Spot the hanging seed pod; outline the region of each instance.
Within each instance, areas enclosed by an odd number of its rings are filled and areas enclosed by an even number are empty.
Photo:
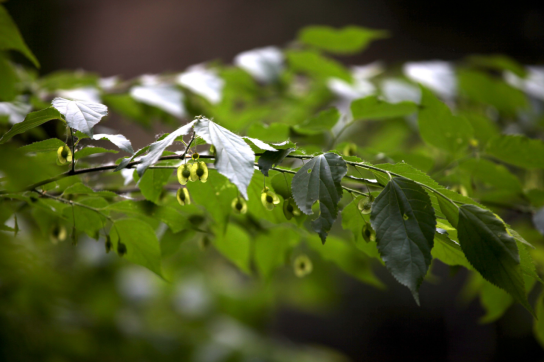
[[[293,198],[286,198],[288,199],[284,200],[283,207],[284,216],[285,216],[287,220],[292,220],[290,219],[294,216],[300,216],[301,212]]]
[[[108,253],[112,250],[113,246],[112,241],[111,243],[111,238],[108,234],[106,237],[105,243],[105,247],[106,253]]]
[[[368,242],[372,242],[376,241],[376,234],[369,223],[365,223],[365,224],[362,229],[362,236],[364,240],[368,243]]]
[[[57,159],[59,164],[63,165],[67,163],[68,162],[72,162],[72,153],[68,146],[64,144],[64,146],[59,147],[57,151]]]
[[[294,269],[294,272],[297,277],[303,277],[307,275],[312,272],[313,266],[310,258],[306,255],[299,255],[295,260],[293,265]]]
[[[370,197],[365,197],[361,198],[358,204],[358,208],[361,213],[364,214],[370,214],[371,212],[372,206],[374,199],[374,198],[371,194]]]
[[[210,154],[215,156],[216,154],[216,149],[214,145],[210,145],[209,152]]]
[[[191,172],[190,165],[186,164],[183,164],[179,166],[177,170],[177,174],[178,180],[181,185],[186,185],[191,175]]]
[[[280,199],[279,198],[275,193],[271,191],[266,187],[265,187],[262,192],[261,196],[261,200],[264,207],[268,210],[273,210],[275,206],[276,205],[280,203]]]
[[[353,143],[349,143],[344,147],[343,152],[342,152],[344,156],[352,156],[356,155],[357,151],[357,145]]]
[[[117,248],[117,252],[120,257],[123,257],[126,253],[127,255],[127,249],[126,245],[119,240],[118,243]]]
[[[238,214],[246,214],[247,210],[247,202],[241,197],[237,197],[232,201],[231,206],[234,212]]]
[[[189,191],[188,190],[187,188],[179,188],[177,192],[176,197],[180,205],[182,206],[191,204]]]
[[[51,229],[49,235],[50,239],[53,244],[57,244],[59,242],[66,240],[67,236],[67,231],[65,227],[63,225],[59,224],[55,224]]]
[[[207,181],[208,175],[208,170],[207,166],[205,162],[200,161],[192,164],[191,168],[190,177],[190,181],[195,181],[199,180],[204,183]]]

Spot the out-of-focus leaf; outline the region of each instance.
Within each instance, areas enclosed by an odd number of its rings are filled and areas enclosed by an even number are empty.
[[[502,71],[509,71],[515,74],[520,77],[526,77],[527,72],[523,66],[508,56],[496,54],[497,55],[477,55],[469,56],[467,59],[470,64],[490,69]]]
[[[234,224],[229,224],[225,233],[225,234],[216,235],[214,241],[214,245],[217,249],[222,254],[242,271],[248,274],[251,274],[250,263],[250,254],[251,244],[249,235],[241,228]]]
[[[0,83],[0,101],[13,101],[17,95],[17,89],[16,85],[19,80],[19,78],[13,66],[4,55],[0,51],[0,79],[3,79]],[[2,36],[0,33],[0,37]]]
[[[527,137],[519,135],[501,135],[491,139],[488,143],[486,151],[487,153],[504,162],[520,167],[530,169],[540,169],[544,168],[544,142],[537,139],[531,139]]]
[[[326,131],[330,131],[338,121],[340,118],[340,112],[335,108],[331,108],[321,112],[317,115],[307,120],[300,124],[293,127],[296,132],[298,133],[310,135],[318,134]]]
[[[173,86],[167,85],[145,85],[141,86],[131,87],[130,94],[135,100],[158,108],[176,117],[180,118],[186,116],[186,111],[183,104],[183,94],[180,90]]]
[[[267,280],[271,277],[275,269],[284,265],[286,261],[286,253],[293,245],[297,243],[297,236],[293,229],[279,228],[272,228],[266,233],[260,233],[255,240],[255,254],[254,258],[257,269],[262,277]]]
[[[414,103],[409,101],[405,101],[397,103],[390,103],[380,100],[375,94],[370,96],[356,100],[351,105],[351,110],[354,120],[377,119],[383,119],[407,116],[416,112],[418,106]]]
[[[364,50],[372,40],[386,38],[388,35],[387,31],[370,29],[357,26],[349,26],[339,29],[326,26],[309,26],[300,31],[298,37],[299,41],[326,51],[337,54],[353,54]]]
[[[473,136],[473,129],[469,122],[463,117],[452,115],[450,109],[443,103],[438,100],[430,91],[425,88],[421,87],[422,95],[421,108],[418,115],[418,122],[421,136],[424,142],[437,148],[456,154],[465,149],[468,145],[470,140]]]
[[[108,140],[114,144],[122,150],[133,155],[134,151],[131,144],[131,143],[124,135],[120,134],[115,135],[105,134],[95,134],[93,137],[94,140]]]
[[[74,225],[74,219],[75,221],[75,228],[86,233],[90,237],[98,239],[99,233],[106,225],[106,218],[99,212],[74,204],[73,206],[65,207],[63,210],[64,217],[68,220],[71,225]],[[101,209],[107,206],[108,202],[102,198],[93,197],[77,200],[78,204],[86,205],[96,209]]]
[[[260,123],[255,123],[251,125],[247,132],[248,136],[260,139],[266,142],[282,142],[286,140],[289,136],[289,126],[285,124],[281,123],[273,123],[267,126]]]
[[[60,140],[56,138],[52,138],[42,141],[35,142],[33,143],[22,147],[18,150],[25,152],[46,152],[57,151],[61,147],[62,147],[66,144]]]
[[[78,151],[76,151],[75,155],[75,159],[78,160],[82,158],[90,156],[95,154],[108,153],[118,153],[118,151],[112,150],[108,150],[101,147],[96,147],[88,146]]]
[[[486,184],[491,185],[502,190],[509,190],[513,192],[522,192],[522,187],[520,182],[517,177],[512,174],[506,167],[494,163],[485,159],[468,159],[461,162],[459,168],[472,177]]]
[[[11,17],[4,7],[0,4],[0,50],[16,50],[20,52],[34,64],[38,68],[40,67],[39,62],[31,51],[27,46],[22,37],[16,25],[13,21]]]
[[[337,78],[345,80],[349,82],[352,78],[350,73],[339,63],[331,59],[323,57],[323,56],[316,52],[308,51],[287,51],[287,59],[290,66],[293,71],[305,73],[318,78]]]
[[[149,200],[155,203],[158,203],[163,190],[164,185],[167,183],[172,173],[172,169],[148,169],[144,174],[139,181],[138,185],[144,197]]]
[[[11,139],[15,135],[23,133],[42,124],[51,120],[58,119],[62,120],[63,119],[58,110],[52,107],[51,107],[38,111],[29,113],[25,118],[23,122],[15,124],[0,140],[0,144],[4,143]]]

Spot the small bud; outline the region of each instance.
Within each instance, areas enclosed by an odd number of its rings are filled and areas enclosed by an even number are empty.
[[[362,214],[370,214],[371,212],[373,201],[374,198],[371,196],[369,197],[365,197],[361,198],[357,206],[359,210]]]
[[[276,205],[280,203],[280,199],[279,198],[275,193],[271,191],[266,187],[265,187],[261,195],[261,200],[264,207],[268,210],[273,210],[275,206]]]
[[[68,162],[72,162],[72,153],[68,146],[64,144],[64,146],[59,147],[57,151],[57,155],[59,164],[63,165],[67,163]]]
[[[189,192],[187,188],[179,188],[176,195],[178,201],[180,205],[185,206],[183,205],[188,205],[191,203],[190,198]]]
[[[190,165],[186,164],[183,164],[178,167],[177,174],[178,180],[181,185],[186,185],[191,175]]]
[[[67,236],[67,231],[65,227],[63,225],[59,224],[54,224],[50,231],[50,239],[53,244],[56,244],[65,240]]]
[[[106,253],[109,253],[113,247],[113,245],[111,241],[111,238],[108,234],[106,237],[105,243],[105,247]]]
[[[214,145],[211,145],[209,149],[209,153],[212,155],[215,155],[216,153],[216,149]]]
[[[365,223],[365,224],[362,229],[362,236],[363,238],[367,243],[372,241],[372,242],[376,241],[376,234],[369,223]]]
[[[119,240],[118,243],[117,248],[117,252],[120,257],[123,257],[126,253],[127,255],[127,249],[126,245]]]
[[[294,272],[297,277],[303,277],[311,273],[313,268],[312,263],[309,257],[305,255],[300,255],[295,259],[294,264]]]
[[[241,197],[237,197],[232,201],[231,206],[235,213],[240,214],[246,214],[247,210],[247,204],[245,200]]]
[[[199,161],[201,162],[196,162],[191,166],[190,181],[195,181],[199,180],[204,183],[207,181],[208,175],[208,170],[207,166],[205,162]]]
[[[285,216],[287,220],[292,220],[290,219],[294,216],[300,216],[301,212],[293,198],[288,198],[284,200],[283,207],[284,216]]]

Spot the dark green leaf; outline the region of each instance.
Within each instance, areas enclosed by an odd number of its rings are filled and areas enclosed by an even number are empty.
[[[370,29],[357,26],[348,26],[341,29],[337,29],[326,26],[309,26],[301,30],[298,36],[299,41],[304,43],[329,52],[337,54],[353,54],[364,50],[372,40],[388,37],[387,31]]]
[[[527,137],[519,135],[500,135],[489,140],[486,151],[487,153],[504,162],[520,167],[530,169],[540,169],[544,168],[544,142],[538,139],[531,139]]]
[[[343,159],[339,156],[333,153],[327,153],[322,155],[314,157],[303,166],[296,174],[293,178],[292,185],[292,192],[295,201],[302,212],[308,215],[312,214],[312,205],[319,200],[320,216],[312,222],[314,229],[319,235],[324,244],[328,233],[337,217],[338,211],[338,203],[342,196],[341,180],[347,172],[347,167]]]
[[[33,54],[24,41],[16,25],[4,7],[0,4],[0,50],[16,50],[20,52],[24,55],[38,68],[40,66],[38,61]]]
[[[280,164],[287,155],[294,151],[294,148],[287,148],[289,149],[279,150],[274,152],[272,151],[265,151],[260,157],[258,161],[258,165],[263,175],[268,176],[268,172],[271,168],[276,166]]]
[[[432,259],[431,251],[433,247],[436,221],[434,211],[429,197],[422,187],[410,180],[402,177],[395,177],[387,184],[385,188],[376,199],[372,208],[370,221],[376,233],[378,249],[386,266],[398,281],[409,288],[418,304],[419,300],[418,290],[429,268]]]
[[[367,97],[353,101],[351,105],[351,110],[354,120],[377,119],[383,119],[407,116],[416,112],[417,110],[417,106],[414,102],[405,101],[397,103],[390,103],[380,100],[375,94]]]
[[[25,118],[26,119],[22,122],[14,125],[0,140],[0,144],[4,143],[11,139],[14,136],[18,134],[23,133],[42,124],[51,120],[58,119],[63,120],[61,115],[54,107],[50,107],[39,111],[29,113]]]
[[[462,205],[459,212],[458,235],[461,246],[468,260],[485,279],[506,291],[532,313],[532,309],[527,300],[524,283],[519,264],[520,260],[515,240],[507,233],[505,225],[490,212],[473,205]]]

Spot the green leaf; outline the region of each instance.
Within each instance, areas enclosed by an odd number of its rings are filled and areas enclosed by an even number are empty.
[[[293,229],[279,228],[273,228],[264,233],[260,233],[255,240],[255,251],[254,256],[255,264],[259,273],[265,280],[269,280],[275,269],[286,264],[286,254],[298,241],[297,236]]]
[[[486,152],[501,161],[520,167],[530,169],[540,169],[544,168],[544,142],[538,139],[533,139],[520,135],[500,135],[492,138],[488,143]]]
[[[111,191],[95,191],[89,187],[80,182],[68,186],[63,192],[63,195],[86,195],[102,197],[113,198],[119,195]]]
[[[365,283],[381,289],[385,289],[385,285],[374,275],[368,258],[365,258],[363,254],[354,249],[352,245],[338,238],[330,237],[327,245],[320,245],[318,237],[313,237],[308,240],[309,246],[314,250],[320,254],[322,258],[335,264],[345,272],[353,276],[359,280]]]
[[[462,171],[466,172],[470,177],[501,190],[509,190],[513,192],[520,193],[522,192],[522,187],[519,179],[515,176],[505,167],[494,163],[485,159],[473,159],[471,158],[460,162],[459,167]]]
[[[107,134],[95,134],[93,137],[94,140],[107,140],[111,142],[124,151],[131,154],[134,154],[134,151],[132,147],[131,143],[124,135],[120,134],[115,135]]]
[[[347,71],[343,65],[331,59],[325,58],[316,52],[308,51],[288,51],[286,54],[288,62],[292,70],[308,74],[318,78],[331,78],[329,77],[339,78],[350,82],[352,79],[351,74]]]
[[[101,147],[97,147],[87,146],[86,147],[78,151],[76,151],[75,155],[75,159],[78,160],[82,158],[90,156],[95,154],[106,153],[118,153],[118,151],[114,150],[108,150]]]
[[[144,197],[149,200],[155,203],[158,203],[163,190],[164,185],[167,184],[169,179],[172,174],[172,169],[149,169],[144,174],[139,181],[138,185]]]
[[[351,105],[351,110],[354,120],[377,119],[383,119],[401,117],[411,115],[417,111],[417,106],[414,102],[405,101],[397,103],[390,103],[380,100],[375,94],[367,97],[353,101]]]
[[[497,55],[476,55],[468,57],[468,62],[476,66],[482,67],[490,69],[502,71],[505,70],[509,71],[515,74],[520,77],[525,77],[527,74],[527,72],[523,66],[511,58],[504,55],[495,54]]]
[[[257,138],[266,142],[282,142],[289,137],[289,132],[290,128],[287,124],[279,123],[273,123],[269,125],[265,125],[259,122],[250,126],[246,134],[250,137]]]
[[[53,138],[42,141],[39,141],[19,148],[20,151],[27,152],[48,152],[57,151],[61,147],[62,147],[66,144],[60,140],[56,138]]]
[[[38,68],[41,66],[31,51],[27,46],[22,37],[16,25],[13,21],[11,17],[4,7],[0,4],[0,50],[16,50],[20,52],[34,64]]]
[[[461,246],[468,260],[485,279],[506,291],[532,313],[532,309],[527,300],[524,283],[519,264],[520,260],[515,240],[507,233],[504,223],[498,219],[490,212],[473,205],[462,205],[459,212],[458,235]]]
[[[248,274],[251,274],[250,263],[250,253],[251,245],[249,235],[240,227],[234,224],[229,224],[224,235],[216,235],[214,241],[214,245],[221,254],[222,254],[233,263],[242,271]]]
[[[98,239],[99,231],[105,227],[106,219],[100,212],[93,210],[74,204],[73,209],[69,206],[63,209],[63,214],[68,221],[74,226],[74,216],[75,218],[75,228],[86,233],[90,238]],[[101,209],[107,206],[108,202],[102,198],[93,197],[79,200],[78,203],[84,205],[97,209]]]
[[[314,157],[303,166],[295,175],[292,182],[292,193],[295,201],[302,212],[308,215],[312,214],[312,205],[319,200],[320,216],[312,222],[313,228],[319,235],[324,244],[329,230],[330,230],[338,214],[338,203],[342,196],[341,180],[347,172],[347,166],[343,159],[339,156],[333,153],[327,153],[322,155]]]
[[[260,169],[264,176],[269,176],[268,172],[271,168],[281,164],[281,163],[285,157],[295,150],[294,148],[287,148],[289,149],[279,150],[274,152],[272,151],[265,151],[260,157],[258,161],[259,170]]]
[[[372,208],[370,220],[376,234],[378,248],[387,268],[399,282],[409,288],[415,300],[419,305],[419,297],[418,290],[429,268],[432,259],[431,251],[433,247],[436,222],[435,214],[429,197],[423,188],[412,181],[403,177],[394,177],[375,200]]]
[[[0,83],[0,101],[13,101],[18,94],[17,89],[17,83],[19,82],[19,78],[14,67],[4,54],[0,53],[0,79],[3,79]]]
[[[421,86],[422,95],[421,106],[418,116],[418,122],[421,136],[424,142],[431,146],[456,154],[465,149],[468,145],[470,140],[473,136],[473,130],[471,124],[463,117],[452,115],[450,109],[444,103],[440,102],[432,92]]]
[[[316,116],[309,119],[300,124],[293,127],[295,131],[301,134],[311,135],[318,134],[323,132],[330,131],[338,121],[341,115],[337,108],[331,108],[321,112]]]
[[[25,118],[23,122],[14,125],[0,140],[0,144],[4,143],[11,139],[15,135],[23,133],[42,124],[51,120],[58,119],[62,120],[63,119],[60,113],[53,107],[51,107],[38,111],[29,113]]]
[[[436,232],[434,240],[435,241],[434,246],[431,252],[432,256],[438,259],[444,263],[448,265],[453,266],[460,265],[470,270],[474,269],[472,267],[466,258],[459,244],[454,241],[450,239],[448,235],[444,233]]]
[[[277,194],[281,196],[285,199],[292,197],[292,182],[294,175],[287,173],[279,173],[271,178],[271,185],[274,190]]]
[[[499,319],[513,303],[515,299],[503,290],[484,280],[480,293],[480,301],[487,313],[479,319],[479,323],[490,323]]]
[[[528,101],[525,95],[519,90],[514,88],[507,84],[502,80],[492,78],[484,73],[476,71],[466,70],[461,69],[458,72],[459,85],[461,92],[471,99],[477,102],[493,106],[500,111],[509,113],[514,115],[518,109],[527,108]]]
[[[337,29],[327,26],[311,26],[303,28],[299,33],[298,38],[301,42],[332,53],[345,55],[352,54],[362,51],[367,47],[370,42],[374,40],[388,37],[388,32],[381,30],[376,30],[355,26],[348,26],[341,29]]]
[[[162,277],[161,260],[161,253],[159,243],[153,229],[148,224],[144,223],[137,219],[122,219],[114,222],[111,231],[113,246],[116,251],[119,241],[126,245],[126,252],[124,258],[136,264],[143,266]]]
[[[479,143],[479,146],[484,149],[488,141],[495,136],[500,135],[500,130],[498,126],[495,122],[488,118],[482,115],[474,113],[464,112],[462,114],[471,124],[473,128],[474,132],[474,136]]]
[[[533,333],[540,345],[544,347],[544,289],[540,294],[535,304],[535,319],[533,327]]]

